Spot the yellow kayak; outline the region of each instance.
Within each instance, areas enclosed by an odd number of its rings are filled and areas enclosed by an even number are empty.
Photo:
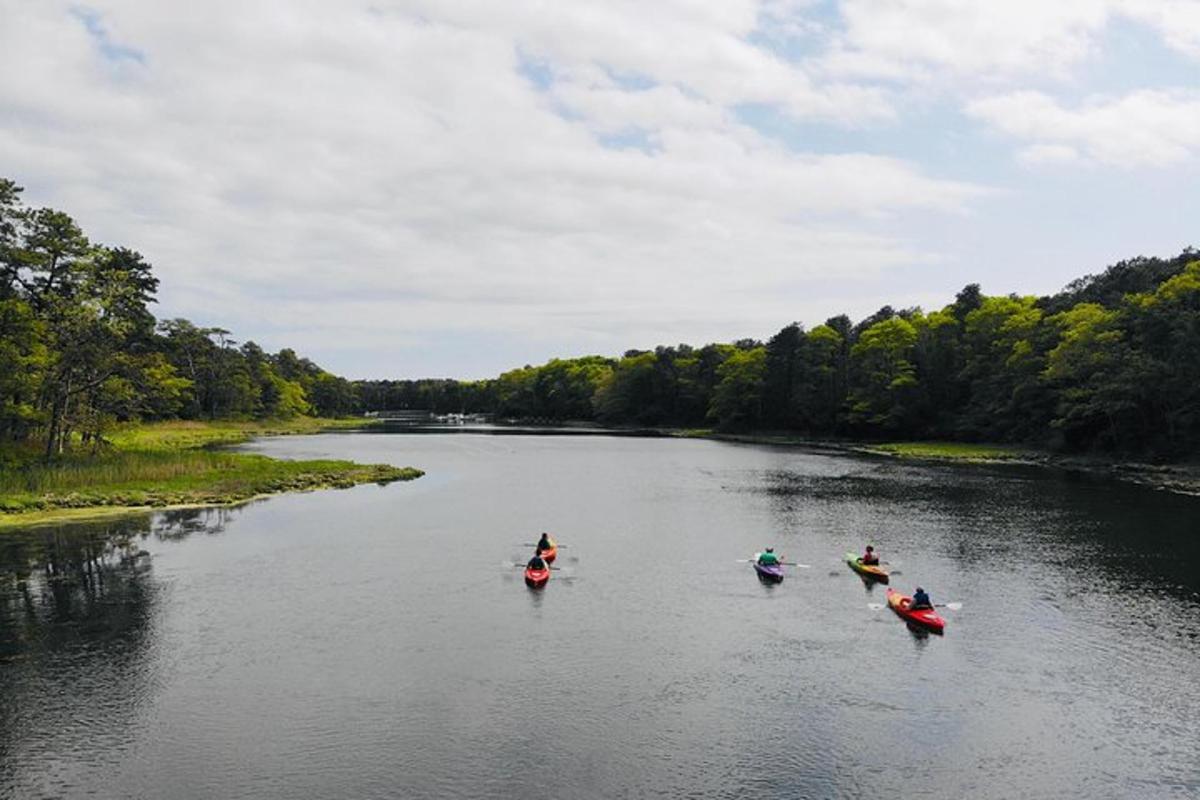
[[[863,576],[881,583],[887,584],[889,581],[889,574],[882,567],[875,565],[864,565],[856,554],[847,552],[846,555],[846,560],[851,569]]]

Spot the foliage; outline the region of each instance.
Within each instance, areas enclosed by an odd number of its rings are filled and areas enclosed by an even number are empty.
[[[807,330],[797,322],[786,325],[765,343],[749,339],[696,347],[686,344],[628,351],[620,358],[592,355],[515,368],[489,380],[346,381],[287,349],[271,354],[252,342],[238,344],[227,330],[175,319],[156,322],[148,310],[158,286],[149,266],[135,251],[93,245],[66,213],[21,206],[19,186],[0,178],[0,442],[42,442],[47,458],[84,446],[98,452],[115,429],[132,420],[282,420],[398,409],[495,414],[497,418],[537,421],[594,420],[608,424],[771,431],[787,435],[1019,442],[1079,451],[1098,450],[1166,457],[1191,456],[1200,446],[1200,262],[1191,248],[1171,259],[1135,258],[1077,280],[1052,297],[986,296],[978,284],[968,284],[947,306],[935,310],[882,308],[856,324],[841,314]]]
[[[132,420],[257,418],[290,418],[316,414],[339,417],[361,408],[353,385],[286,349],[271,355],[249,341],[239,348],[226,329],[198,327],[184,318],[157,322],[150,311],[159,284],[150,265],[135,250],[93,244],[70,216],[58,210],[27,208],[20,203],[21,189],[12,180],[0,179],[0,443],[41,442],[45,460],[67,456],[70,449],[100,451],[113,427]]]
[[[383,483],[420,477],[421,470],[329,460],[291,461],[277,460],[258,455],[212,450],[210,445],[237,443],[257,434],[304,433],[331,426],[361,425],[361,419],[335,423],[312,420],[305,423],[280,421],[265,424],[177,422],[123,426],[113,434],[115,445],[99,454],[69,453],[47,464],[33,451],[12,446],[0,450],[0,527],[6,524],[5,514],[14,515],[23,524],[26,512],[78,508],[229,504],[267,493],[346,487],[368,482]]]

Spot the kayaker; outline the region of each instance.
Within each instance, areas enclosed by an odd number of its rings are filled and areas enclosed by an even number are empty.
[[[527,569],[540,570],[546,569],[546,564],[539,554],[531,558],[527,564]]]
[[[542,552],[551,549],[551,545],[549,537],[547,533],[543,532],[536,546],[536,552],[540,554]]]
[[[934,608],[929,596],[922,587],[917,587],[914,592],[909,608],[912,610],[929,609]]]
[[[875,554],[873,546],[867,545],[865,549],[865,553],[858,559],[863,565],[876,566],[879,564],[879,557]]]
[[[779,565],[779,560],[772,547],[769,547],[763,552],[758,555],[757,563],[764,566]]]

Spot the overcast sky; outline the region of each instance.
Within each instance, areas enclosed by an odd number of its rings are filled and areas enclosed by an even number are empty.
[[[433,0],[345,2],[210,0],[199,2],[0,0],[0,173],[26,187],[26,202],[68,210],[95,240],[141,250],[162,280],[158,315],[224,327],[271,350],[289,346],[346,377],[482,377],[552,357],[769,336],[792,320],[812,326],[839,312],[859,319],[882,305],[941,307],[967,282],[980,282],[987,293],[1045,293],[1125,257],[1170,254],[1200,242],[1200,0],[608,0]]]

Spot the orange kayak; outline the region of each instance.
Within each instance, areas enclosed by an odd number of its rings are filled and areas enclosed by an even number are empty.
[[[550,576],[550,571],[548,567],[537,569],[527,566],[524,573],[524,579],[527,585],[531,588],[543,588],[547,583]]]
[[[888,606],[900,617],[911,624],[937,634],[942,634],[945,623],[944,619],[932,608],[915,610],[910,609],[911,597],[889,588],[886,594]]]
[[[549,548],[541,551],[538,554],[548,563],[553,563],[557,555],[557,547],[555,542],[551,538]]]

